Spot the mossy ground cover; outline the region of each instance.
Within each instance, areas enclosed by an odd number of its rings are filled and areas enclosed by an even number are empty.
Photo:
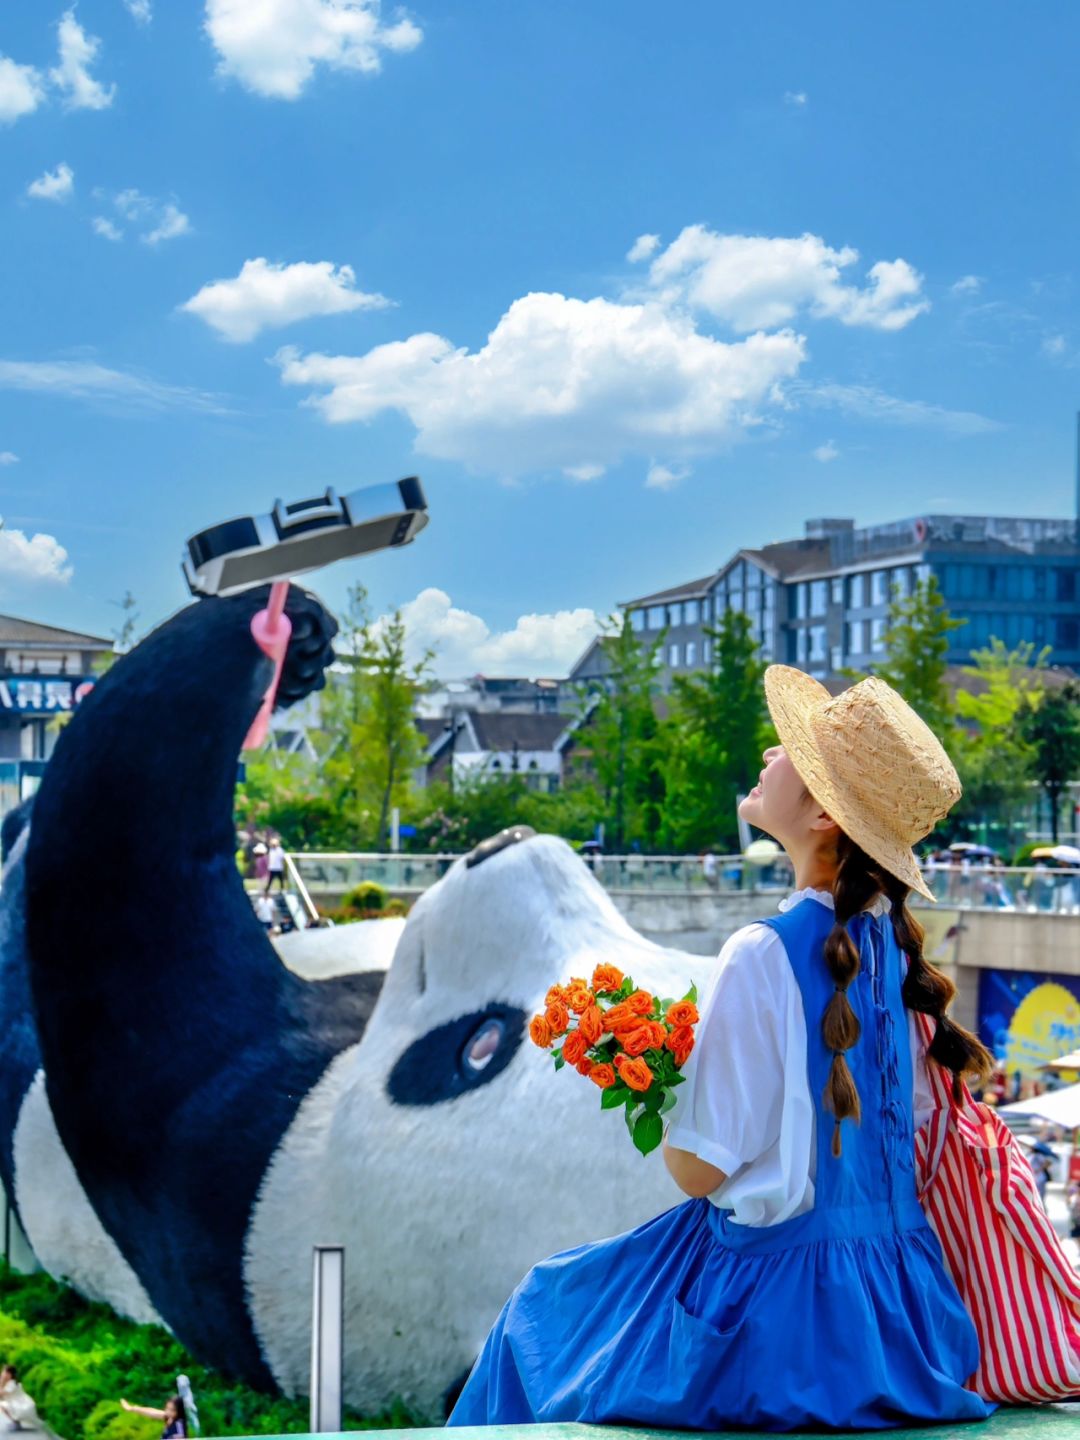
[[[157,1440],[161,1423],[123,1412],[119,1399],[159,1407],[175,1392],[177,1374],[189,1375],[197,1403],[203,1436],[305,1433],[309,1427],[309,1402],[260,1393],[199,1364],[164,1329],[125,1321],[104,1305],[90,1303],[44,1274],[21,1275],[0,1263],[0,1362],[16,1364],[27,1390],[38,1405],[43,1421],[64,1440]],[[344,1428],[357,1430],[408,1427],[420,1422],[401,1405],[390,1413],[368,1418],[346,1411]]]

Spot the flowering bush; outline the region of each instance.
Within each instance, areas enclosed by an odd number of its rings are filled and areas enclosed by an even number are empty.
[[[551,1052],[556,1071],[568,1065],[601,1089],[601,1109],[623,1108],[627,1126],[637,1149],[644,1155],[659,1147],[663,1134],[663,1116],[675,1105],[675,1088],[685,1080],[681,1072],[694,1046],[694,1027],[699,1019],[695,986],[680,1000],[658,998],[610,964],[597,965],[590,982],[576,977],[547,991],[544,1011],[532,1018],[529,1037],[540,1048]]]

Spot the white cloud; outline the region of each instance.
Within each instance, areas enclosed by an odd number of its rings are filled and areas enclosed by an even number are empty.
[[[174,203],[166,202],[160,219],[155,227],[140,237],[144,243],[153,246],[163,241],[189,233],[191,229],[189,218]]]
[[[1001,423],[973,412],[953,411],[937,405],[894,397],[873,387],[864,385],[823,384],[811,386],[799,386],[793,393],[796,400],[815,408],[835,409],[855,419],[905,426],[926,427],[957,436],[968,436],[992,432],[1001,429]]]
[[[869,284],[864,288],[842,283],[841,272],[859,260],[855,248],[832,249],[819,237],[809,234],[791,238],[718,234],[699,224],[686,227],[671,245],[654,259],[650,268],[650,282],[667,303],[684,303],[713,316],[740,333],[787,324],[804,310],[816,318],[835,318],[845,325],[864,326],[888,331],[901,329],[930,307],[921,294],[922,276],[903,259],[876,262],[867,273]]]
[[[583,464],[564,467],[564,474],[569,478],[580,483],[589,483],[602,477],[606,467],[594,464]]]
[[[832,440],[830,440],[818,446],[812,452],[815,459],[824,464],[830,462],[839,456],[840,452]]]
[[[78,399],[105,402],[143,410],[183,409],[217,413],[223,413],[224,408],[218,397],[184,387],[172,386],[135,373],[115,370],[90,361],[72,360],[36,361],[0,360],[0,390],[47,393]]]
[[[807,104],[808,96],[806,92],[802,91],[795,92],[789,91],[785,91],[784,98],[785,103],[791,106],[799,108],[803,107]]]
[[[133,226],[142,228],[140,238],[144,244],[155,246],[166,240],[190,233],[192,228],[188,217],[175,203],[144,194],[134,187],[119,192],[114,196],[113,203],[118,213]],[[102,219],[92,222],[97,233],[110,240],[119,240],[123,234],[122,229],[109,220]],[[102,198],[101,192],[96,191],[97,198]]]
[[[8,451],[0,451],[0,466],[9,466],[18,463],[19,458],[14,452]]]
[[[955,281],[950,288],[950,293],[954,295],[975,294],[980,291],[984,282],[982,277],[972,274],[968,274]]]
[[[91,221],[91,225],[96,234],[111,241],[117,242],[122,239],[123,233],[112,221],[105,217],[95,216]]]
[[[647,473],[645,483],[646,488],[666,490],[674,488],[684,480],[692,473],[689,468],[653,463]]]
[[[691,317],[651,304],[623,304],[600,298],[583,301],[549,293],[533,293],[513,302],[477,353],[430,332],[376,347],[363,356],[304,355],[290,347],[277,354],[284,383],[316,391],[309,400],[330,422],[367,421],[388,410],[405,414],[416,427],[418,451],[510,477],[529,471],[609,466],[625,455],[660,448],[675,454],[717,449],[760,421],[760,411],[777,398],[781,384],[796,374],[805,356],[805,340],[788,330],[725,344],[698,331]]]
[[[124,0],[127,9],[134,19],[141,24],[147,24],[151,21],[152,15],[151,0]]]
[[[0,124],[11,123],[37,109],[45,97],[45,86],[40,72],[33,66],[20,64],[0,53]]]
[[[404,52],[414,49],[422,40],[421,28],[405,17],[386,25],[382,20],[380,0],[206,0],[205,30],[220,57],[218,73],[236,79],[250,91],[271,98],[296,100],[320,63],[336,70],[354,70],[372,74],[381,70],[383,52]]]
[[[1066,338],[1062,333],[1044,337],[1041,348],[1044,354],[1052,358],[1060,357],[1065,353],[1067,346]]]
[[[18,529],[2,529],[0,533],[0,581],[5,581],[67,584],[74,573],[66,549],[51,535],[40,533],[30,536]]]
[[[60,202],[66,201],[74,192],[74,172],[66,163],[61,162],[54,172],[45,171],[38,179],[30,183],[26,191],[30,197]]]
[[[115,84],[106,88],[90,74],[90,68],[96,61],[102,43],[98,38],[87,35],[76,19],[73,7],[63,15],[58,25],[59,63],[49,72],[50,80],[64,94],[66,107],[70,109],[105,109],[112,104],[116,91]]]
[[[237,343],[253,340],[263,329],[278,328],[312,317],[387,307],[391,302],[381,295],[355,290],[355,273],[349,265],[335,267],[331,261],[274,264],[262,257],[246,261],[235,279],[212,281],[179,308],[200,317],[226,340]]]
[[[637,237],[627,254],[626,259],[632,263],[637,263],[651,258],[660,246],[660,237],[655,234],[643,234]]]
[[[436,651],[435,669],[441,676],[450,677],[480,673],[491,675],[527,674],[533,677],[564,677],[574,662],[602,627],[596,613],[587,608],[521,616],[511,630],[495,631],[477,614],[453,606],[447,593],[432,586],[402,607],[409,651],[416,658],[429,648]]]

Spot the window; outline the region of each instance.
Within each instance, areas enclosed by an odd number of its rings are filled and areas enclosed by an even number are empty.
[[[850,621],[847,627],[847,651],[850,656],[862,656],[865,652],[865,622],[861,620]]]
[[[844,601],[844,579],[841,577],[832,578],[831,585],[831,600],[833,604],[843,605]]]
[[[763,580],[763,575],[757,566],[747,563],[745,567],[745,582],[747,590],[756,590],[760,588]]]
[[[864,572],[851,576],[849,583],[849,607],[854,608],[863,608],[869,603],[869,574]]]
[[[809,628],[809,660],[811,664],[822,665],[827,659],[826,626],[814,626]]]
[[[897,567],[892,570],[891,579],[891,584],[893,592],[900,597],[906,597],[909,593],[909,571],[907,567]]]
[[[702,643],[702,660],[704,665],[707,666],[711,663],[711,649],[712,643],[709,638],[705,638]]]
[[[808,585],[804,582],[798,584],[795,588],[795,618],[799,619],[803,619],[807,618],[808,612]]]
[[[843,664],[843,651],[841,646],[838,645],[831,648],[830,661],[831,669],[835,672],[839,672]]]
[[[1077,570],[1070,568],[1059,567],[1054,570],[1055,583],[1053,598],[1064,601],[1073,601],[1076,596],[1076,584]]]
[[[669,664],[671,668],[676,668],[679,666],[680,648],[678,644],[671,644],[669,647]]]
[[[669,606],[669,625],[673,627],[679,626],[683,623],[682,618],[682,604],[676,603]]]
[[[644,630],[646,626],[646,611],[641,608],[630,610],[630,619],[632,631],[639,632]]]
[[[741,588],[731,588],[729,595],[729,608],[736,611],[743,611],[744,607],[744,596]]]
[[[1069,650],[1076,650],[1080,644],[1080,621],[1072,617],[1057,617],[1055,623],[1055,643],[1059,648]]]
[[[916,584],[920,584],[930,580],[932,573],[932,568],[930,564],[926,563],[921,563],[914,567],[914,576]]]
[[[823,580],[810,582],[809,591],[810,613],[811,617],[821,617],[827,613],[828,591],[828,583]]]
[[[886,626],[885,619],[874,619],[871,623],[871,652],[878,655],[884,651],[884,634]]]
[[[685,662],[688,667],[693,667],[696,663],[696,642],[692,641],[687,641],[685,648]]]
[[[873,571],[871,578],[871,605],[878,606],[887,604],[889,599],[888,586],[888,571]]]

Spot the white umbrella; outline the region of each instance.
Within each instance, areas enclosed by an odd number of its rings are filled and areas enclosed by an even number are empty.
[[[1080,848],[1069,845],[1056,845],[1051,851],[1053,858],[1064,863],[1080,865]]]
[[[1012,1114],[1033,1116],[1070,1130],[1080,1127],[1080,1083],[998,1107],[998,1112],[1004,1116]]]

